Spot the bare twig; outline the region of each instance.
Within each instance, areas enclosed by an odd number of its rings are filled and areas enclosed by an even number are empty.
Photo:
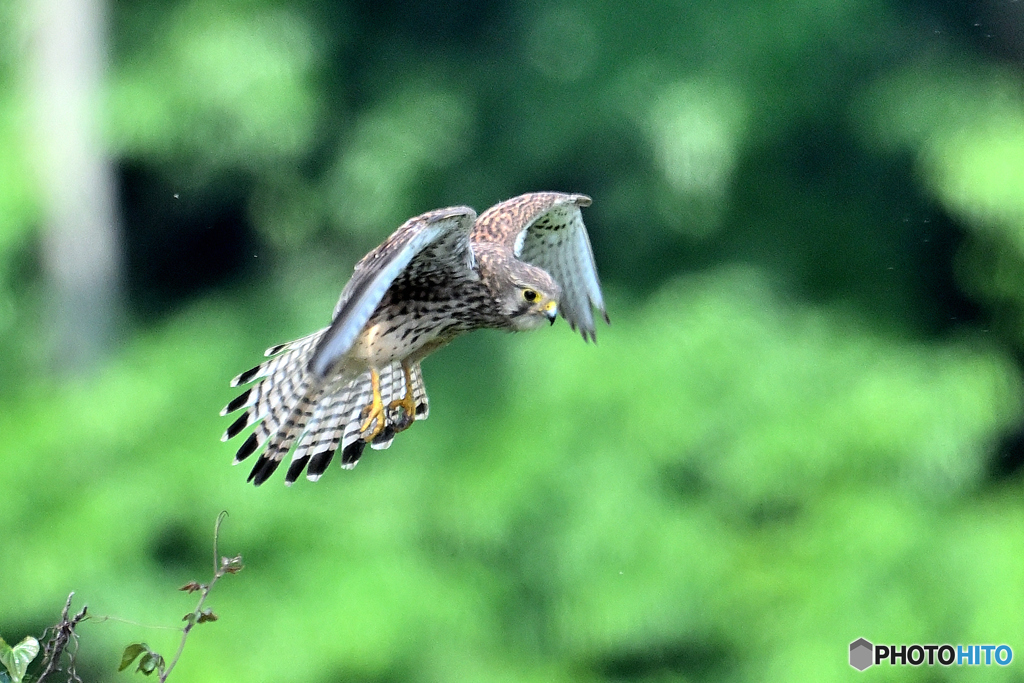
[[[240,555],[233,558],[220,557],[218,550],[219,531],[222,521],[227,515],[227,511],[222,511],[218,516],[215,523],[213,543],[213,563],[214,573],[212,578],[208,584],[200,584],[194,581],[185,585],[180,589],[189,592],[200,591],[200,598],[194,610],[182,619],[187,623],[182,629],[182,637],[175,655],[167,667],[159,672],[159,681],[164,683],[182,655],[188,636],[196,624],[217,620],[217,616],[211,609],[203,607],[210,592],[217,581],[227,573],[238,573],[243,567]]]
[[[50,674],[59,669],[59,665],[62,655],[70,642],[74,642],[74,651],[70,654],[67,669],[68,681],[82,682],[76,672],[74,654],[77,650],[78,644],[78,635],[75,631],[76,626],[87,617],[87,605],[83,607],[77,614],[69,618],[69,614],[74,592],[73,590],[69,595],[62,611],[60,623],[46,630],[52,630],[52,634],[44,649],[44,659],[45,667],[38,679],[38,683],[43,683]]]

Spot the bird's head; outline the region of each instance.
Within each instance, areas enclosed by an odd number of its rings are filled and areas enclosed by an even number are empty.
[[[512,261],[508,270],[508,278],[503,284],[498,301],[500,308],[509,321],[513,330],[522,331],[534,329],[546,322],[553,324],[557,317],[561,289],[555,280],[544,269],[519,261]]]

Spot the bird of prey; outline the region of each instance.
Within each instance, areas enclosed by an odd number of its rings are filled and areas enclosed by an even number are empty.
[[[293,454],[284,480],[289,486],[306,470],[308,480],[317,481],[338,451],[343,469],[354,467],[367,444],[377,449],[389,447],[396,434],[428,416],[429,406],[420,366],[421,360],[463,333],[486,327],[518,332],[554,322],[559,313],[586,339],[595,339],[595,308],[608,321],[592,251],[580,209],[592,203],[587,195],[542,192],[522,195],[497,204],[478,217],[472,208],[461,206],[430,211],[406,221],[387,240],[360,260],[343,290],[329,326],[303,338],[267,349],[268,360],[232,379],[232,387],[255,382],[220,412],[244,411],[222,436],[224,442],[255,423],[255,428],[237,451],[235,464],[262,450],[247,480],[261,485],[276,469],[287,454]]]

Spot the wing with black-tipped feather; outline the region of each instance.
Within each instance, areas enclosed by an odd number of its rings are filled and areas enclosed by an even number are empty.
[[[591,200],[587,195],[541,192],[521,195],[494,206],[481,214],[474,228],[472,239],[476,241],[500,242],[511,248],[517,258],[546,270],[563,289],[558,310],[574,329],[579,329],[585,339],[595,340],[595,309],[608,321],[590,240],[582,219],[581,207],[590,206]]]
[[[432,274],[450,277],[453,273],[461,277],[474,276],[474,260],[469,244],[469,235],[476,217],[475,211],[468,207],[451,207],[425,213],[406,222],[382,244],[357,263],[354,274],[344,289],[335,311],[332,323],[319,342],[310,361],[310,369],[316,377],[325,378],[331,369],[348,351],[392,285],[399,278],[428,280]]]

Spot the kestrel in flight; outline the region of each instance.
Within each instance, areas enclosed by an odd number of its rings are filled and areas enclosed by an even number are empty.
[[[221,437],[225,442],[252,424],[257,425],[236,453],[235,464],[263,449],[248,478],[258,486],[272,474],[287,454],[293,454],[284,482],[290,485],[306,470],[308,479],[316,482],[339,451],[343,468],[354,468],[367,443],[377,450],[389,447],[396,434],[428,416],[429,406],[420,366],[422,359],[464,333],[485,327],[521,332],[554,322],[559,313],[586,339],[595,339],[594,308],[608,321],[590,242],[579,210],[592,202],[586,195],[543,192],[522,195],[495,205],[478,217],[470,207],[452,207],[428,212],[408,220],[383,243],[359,261],[336,306],[330,326],[305,337],[267,349],[268,360],[231,380],[232,387],[257,381],[223,409],[221,415],[245,410]]]

